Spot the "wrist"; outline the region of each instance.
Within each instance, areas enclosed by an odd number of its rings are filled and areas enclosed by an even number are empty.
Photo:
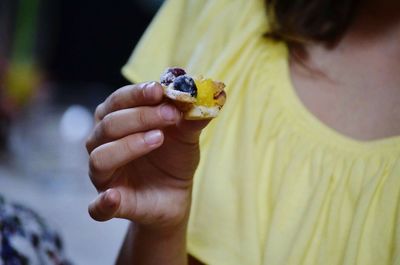
[[[144,236],[147,238],[152,238],[162,240],[167,240],[176,237],[177,235],[186,234],[186,231],[188,222],[186,221],[182,221],[182,222],[174,224],[174,225],[163,226],[147,225],[139,224],[132,222],[130,226],[130,229],[135,235],[140,236]]]
[[[137,212],[141,214],[129,219],[139,228],[144,231],[151,232],[153,231],[159,233],[166,233],[185,226],[188,221],[191,207],[191,188],[186,189],[178,188],[179,189],[174,188],[170,189],[155,191],[152,195],[154,199],[151,203],[143,204],[138,204]]]
[[[164,229],[154,229],[151,227],[136,224],[132,222],[129,228],[129,230],[123,246],[120,253],[117,264],[126,264],[130,263],[139,264],[174,264],[174,265],[178,264],[187,265],[186,239],[186,229],[187,225],[183,224],[174,228]]]
[[[171,203],[167,210],[164,214],[159,216],[151,222],[137,222],[133,221],[131,226],[133,226],[139,231],[143,233],[159,235],[168,237],[175,233],[186,229],[188,223],[190,212],[191,204],[190,193],[187,199],[183,199],[179,202],[175,201]]]

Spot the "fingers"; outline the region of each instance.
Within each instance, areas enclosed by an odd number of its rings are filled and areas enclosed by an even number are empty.
[[[175,127],[168,128],[166,131],[171,137],[172,138],[178,142],[186,144],[194,144],[198,143],[201,132],[210,122],[212,120],[201,120],[195,121],[189,120],[191,121],[181,119]]]
[[[96,126],[93,132],[88,139],[86,145],[89,154],[97,147],[107,142],[139,132],[142,132],[157,128],[161,128],[175,124],[179,121],[181,114],[171,105],[164,104],[156,107],[147,107],[149,106],[126,109],[116,111],[105,116]]]
[[[164,138],[163,133],[159,130],[153,130],[145,133],[138,133],[121,138],[121,139],[104,144],[98,147],[91,152],[89,160],[89,174],[92,181],[96,188],[100,190],[107,185],[110,180],[112,175],[117,169],[130,162],[146,154],[159,147],[163,142]]]
[[[109,220],[113,218],[123,218],[133,220],[138,213],[136,213],[137,207],[136,195],[130,190],[129,191],[123,188],[110,188],[104,192],[100,193],[95,200],[90,203],[88,209],[89,214],[94,220],[99,221],[105,221]]]
[[[144,83],[126,86],[119,89],[113,93],[101,104],[97,108],[95,112],[95,116],[96,122],[101,120],[108,114],[115,111],[123,109],[146,105],[154,105],[160,103],[162,99],[163,90],[160,84],[155,82],[149,83]]]
[[[88,210],[90,215],[94,220],[101,221],[106,221],[114,217],[117,213],[121,203],[121,195],[119,191],[115,189],[110,189],[98,195],[94,201],[90,203]]]

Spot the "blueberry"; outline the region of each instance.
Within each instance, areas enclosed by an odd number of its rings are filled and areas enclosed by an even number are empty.
[[[163,85],[167,86],[172,83],[175,79],[176,77],[181,76],[186,74],[185,70],[184,70],[180,68],[168,68],[162,75],[160,81]]]
[[[178,77],[173,81],[173,85],[174,89],[182,92],[189,93],[192,95],[190,96],[196,97],[197,95],[197,89],[196,85],[194,81],[191,77],[184,75]]]

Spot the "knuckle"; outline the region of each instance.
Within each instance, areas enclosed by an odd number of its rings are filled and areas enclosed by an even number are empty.
[[[104,162],[101,153],[100,154],[99,150],[96,149],[90,154],[89,159],[89,163],[90,171],[93,173],[102,171],[104,168]]]
[[[138,110],[137,115],[137,120],[138,124],[145,127],[145,126],[149,125],[149,121],[147,117],[146,112],[143,110]]]
[[[96,177],[94,172],[93,171],[89,169],[88,176],[89,174],[89,178],[92,183],[98,192],[100,191],[100,186],[98,185],[98,181],[96,181]]]
[[[114,128],[115,114],[111,113],[107,115],[106,115],[103,120],[102,120],[100,129],[106,138],[107,137],[113,137],[115,133],[114,132]]]
[[[97,191],[99,193],[107,189],[108,187],[108,185],[107,180],[104,179],[102,173],[98,169],[94,169],[94,168],[93,164],[90,164],[88,174],[90,180],[93,185]]]
[[[94,115],[94,116],[96,120],[100,120],[101,119],[102,111],[104,104],[105,103],[102,103],[98,105],[95,110]]]
[[[124,145],[123,143],[124,148],[128,154],[133,154],[137,152],[137,144],[138,144],[136,139],[138,138],[133,137],[132,138],[128,138],[125,142],[124,140]]]
[[[133,93],[129,94],[131,95],[131,100],[135,102],[138,101],[142,101],[145,97],[145,87],[146,87],[145,83],[140,84],[132,86]]]
[[[90,154],[92,146],[92,141],[93,143],[92,139],[92,135],[88,136],[88,137],[85,142],[85,147],[88,153]]]
[[[120,101],[119,98],[119,92],[121,92],[117,90],[117,91],[110,95],[109,99],[108,100],[109,109],[114,110],[120,109],[121,107]]]
[[[130,137],[128,137],[124,143],[124,148],[128,154],[135,157],[140,154],[142,149],[146,147],[143,136],[140,135],[142,134],[137,134]]]

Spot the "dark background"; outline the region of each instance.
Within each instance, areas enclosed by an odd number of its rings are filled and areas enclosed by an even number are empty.
[[[29,112],[34,105],[47,104],[58,106],[67,106],[73,104],[79,104],[86,107],[91,111],[113,91],[129,82],[123,78],[120,72],[121,67],[125,64],[140,37],[163,1],[158,0],[41,0],[0,0],[0,151],[6,147],[6,138],[12,121],[22,118]]]
[[[102,96],[127,83],[120,73],[121,66],[126,62],[131,52],[159,6],[163,0],[116,0],[110,1],[100,0],[0,0],[0,66],[12,60],[11,56],[21,45],[16,44],[15,40],[24,21],[21,17],[21,10],[27,16],[26,20],[35,21],[35,26],[30,29],[31,54],[45,79],[54,85],[53,92],[56,101],[70,101],[78,92],[83,97],[92,93],[93,86],[97,85],[96,91],[98,97]],[[36,18],[30,18],[29,8]]]
[[[140,37],[162,2],[158,0],[0,0],[0,195],[11,201],[19,203],[32,209],[61,234],[66,250],[66,254],[74,264],[91,264],[102,265],[113,264],[117,255],[128,224],[123,220],[114,220],[104,223],[94,222],[87,213],[87,205],[98,195],[87,174],[88,156],[85,146],[85,140],[94,126],[93,113],[96,106],[115,90],[129,82],[121,76],[120,69],[126,62]]]
[[[101,82],[113,86],[121,85],[124,81],[119,72],[120,67],[124,64],[139,38],[152,17],[151,9],[146,9],[144,5],[137,1],[127,0],[102,1],[87,0],[83,1],[79,0],[59,1],[49,0],[43,13],[47,19],[43,19],[43,23],[51,37],[46,38],[45,49],[41,48],[41,55],[44,61],[44,65],[52,78],[61,82]]]
[[[65,95],[75,94],[80,91],[93,89],[93,84],[103,85],[101,90],[98,86],[97,91],[102,90],[98,95],[102,96],[127,83],[120,73],[120,68],[126,61],[152,17],[156,8],[156,3],[152,5],[142,3],[146,1],[119,0],[109,1],[102,0],[98,1],[90,0],[81,1],[79,0],[59,1],[48,0],[43,8],[44,18],[41,23],[46,30],[44,34],[50,37],[38,38],[44,40],[39,47],[39,55],[50,78],[59,84],[57,100],[65,99]]]

